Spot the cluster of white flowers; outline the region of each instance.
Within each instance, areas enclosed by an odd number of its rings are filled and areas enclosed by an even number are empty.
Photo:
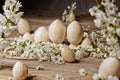
[[[118,37],[120,37],[120,12],[118,12],[118,9],[116,5],[114,4],[115,0],[102,0],[101,4],[98,6],[93,6],[93,7],[89,9],[89,11],[91,15],[91,16],[95,16],[96,19],[94,21],[96,27],[97,25],[97,29],[99,29],[95,32],[91,33],[91,38],[94,45],[95,46],[99,47],[103,49],[109,53],[109,55],[113,55],[111,56],[115,55],[114,56],[120,53],[120,49]],[[103,7],[103,9],[100,8]]]
[[[4,53],[14,57],[14,56],[18,57],[20,56],[24,58],[31,58],[29,59],[33,58],[38,59],[38,57],[40,61],[49,61],[53,62],[57,64],[63,64],[64,62],[64,60],[62,56],[61,58],[61,54],[60,54],[63,47],[63,45],[61,44],[57,44],[49,42],[33,42],[26,40],[21,37],[17,38],[15,38],[8,42],[10,43],[8,44],[7,45],[4,49]]]
[[[55,80],[65,80],[63,76],[61,75],[63,74],[56,74],[55,76]]]
[[[120,51],[119,44],[117,44],[114,46],[112,46],[106,45],[104,40],[105,40],[103,37],[103,35],[101,35],[101,31],[100,31],[97,29],[93,29],[94,31],[91,30],[90,26],[82,26],[83,30],[84,30],[83,37],[85,38],[89,38],[91,40],[92,44],[92,45],[86,48],[82,47],[82,45],[77,45],[79,46],[72,50],[75,52],[76,58],[77,59],[78,59],[90,56],[92,57],[99,58],[105,58],[109,56],[114,56],[118,55],[119,56]]]
[[[65,22],[69,21],[68,20],[68,18],[69,14],[73,12],[76,8],[76,2],[75,2],[69,6],[68,5],[66,11],[65,9],[62,15],[62,20]]]
[[[89,48],[83,48],[81,45],[77,45],[79,46],[74,49],[73,50],[75,54],[76,58],[76,59],[80,60],[79,59],[87,57],[90,55],[90,50],[92,50],[92,46],[87,47]]]
[[[4,48],[5,48],[8,43],[8,40],[4,39],[5,38],[0,38],[0,53],[3,53]]]
[[[99,74],[94,74],[93,76],[93,80],[106,80],[103,76],[102,78]],[[112,76],[110,75],[107,80],[118,80],[120,79],[116,76]]]
[[[21,36],[17,38],[12,39],[14,38],[12,38],[8,40],[6,38],[6,41],[3,37],[3,40],[1,37],[1,41],[0,52],[8,55],[14,57],[19,57],[33,59],[39,59],[41,61],[50,61],[55,63],[56,64],[64,64],[65,62],[62,56],[61,55],[61,51],[63,48],[64,44],[57,44],[49,42],[34,42],[23,39]],[[79,60],[79,59],[90,56],[95,57],[97,57],[102,58],[106,56],[104,54],[107,54],[107,52],[105,53],[105,51],[100,48],[95,48],[92,46],[90,46],[86,48],[84,48],[80,45],[77,45],[79,46],[74,49],[72,49],[76,56],[75,58]]]
[[[105,7],[104,8],[104,10],[103,10],[96,6],[93,6],[93,7],[89,9],[89,11],[91,15],[91,16],[95,16],[97,18],[94,20],[95,26],[99,27],[97,28],[102,28],[101,32],[104,36],[103,38],[107,39],[106,40],[107,45],[116,45],[118,41],[117,36],[119,36],[120,38],[119,34],[120,36],[119,32],[120,34],[119,30],[120,32],[119,28],[120,30],[120,23],[119,25],[120,21],[120,12],[117,12],[118,10],[117,6],[114,4],[114,1],[108,0],[104,0],[101,2],[101,6]]]
[[[119,44],[117,44],[113,46],[106,45],[104,40],[106,39],[102,37],[104,36],[100,34],[102,33],[98,31],[94,32],[91,32],[90,37],[94,47],[95,50],[96,48],[95,52],[96,50],[97,54],[95,53],[93,53],[97,55],[105,58],[109,56],[114,56],[118,55],[120,51]],[[92,55],[92,54],[91,53],[91,55]]]
[[[91,56],[89,57],[101,58],[105,58],[109,56],[108,51],[104,49],[98,47],[90,46],[86,48],[83,48],[80,44],[77,48],[73,49],[74,53],[75,51],[76,59],[86,58],[85,57]]]
[[[3,4],[3,9],[4,13],[2,14],[0,14],[0,37],[5,37],[9,35],[10,35],[11,31],[17,28],[17,26],[16,25],[20,18],[23,14],[23,12],[19,12],[20,7],[22,7],[21,3],[17,0],[6,0],[4,6]]]
[[[79,71],[80,75],[85,76],[89,73],[85,70],[87,69],[82,68],[84,69],[79,69]]]

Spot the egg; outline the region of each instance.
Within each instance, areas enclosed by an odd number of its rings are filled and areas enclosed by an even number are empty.
[[[66,62],[74,62],[75,60],[75,55],[73,51],[66,45],[65,45],[61,52],[61,55]]]
[[[70,43],[69,48],[73,49],[77,48],[78,45],[75,45],[71,44]]]
[[[55,44],[62,43],[64,41],[66,34],[66,27],[63,22],[58,19],[57,19],[51,23],[49,27],[49,37],[52,42],[57,43]]]
[[[71,12],[68,17],[68,21],[70,21],[70,22],[75,20],[75,14],[72,12]]]
[[[108,58],[104,60],[101,64],[99,68],[99,71],[98,72],[100,76],[106,78],[104,79],[108,79],[108,75],[109,77],[110,75],[120,77],[120,60],[118,58],[114,57],[108,57]]]
[[[83,33],[82,27],[81,27],[79,22],[75,21],[71,22],[68,26],[67,31],[67,40],[72,44],[76,45],[80,43],[82,41]]]
[[[42,41],[47,42],[49,41],[49,33],[46,27],[43,26],[39,28],[35,31],[34,38],[35,41],[38,42]]]
[[[28,32],[26,32],[23,36],[24,39],[27,40],[34,41],[34,37]]]
[[[16,62],[14,66],[13,65],[12,75],[13,73],[13,78],[16,80],[25,80],[27,78],[28,74],[28,69],[26,65],[24,63],[20,62]]]
[[[17,25],[18,29],[18,32],[21,34],[25,34],[26,32],[30,32],[30,26],[29,22],[25,19],[24,18],[20,18],[20,19]]]
[[[92,46],[92,44],[89,38],[85,38],[81,44],[82,47],[85,48],[89,48],[87,47]]]

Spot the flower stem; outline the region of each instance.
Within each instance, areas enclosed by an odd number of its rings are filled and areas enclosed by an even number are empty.
[[[97,5],[97,7],[100,7],[100,5],[98,1],[99,0],[95,0],[95,1]]]
[[[100,8],[102,6],[101,3],[105,0],[101,0],[100,4],[99,1],[97,0],[95,0],[96,3],[98,8]]]

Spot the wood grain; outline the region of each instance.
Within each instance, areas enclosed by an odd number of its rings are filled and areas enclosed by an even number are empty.
[[[29,76],[27,80],[54,80],[55,74],[60,73],[62,74],[65,79],[66,80],[92,80],[92,78],[93,74],[97,72],[100,64],[101,62],[101,60],[99,59],[88,57],[90,58],[85,58],[80,60],[79,62],[73,63],[66,63],[63,65],[58,65],[51,62],[40,62],[35,60],[29,61],[31,60],[20,60],[10,59],[6,59],[2,60],[2,64],[3,68],[0,71],[0,80],[8,80],[9,77],[12,76],[12,68],[16,61],[21,61],[25,63],[29,68]],[[50,23],[56,19],[58,18],[60,19],[59,17],[55,18],[43,18],[36,16],[38,17],[34,16],[28,16],[24,18],[28,19],[31,25],[31,29],[33,33],[38,27],[44,26],[49,27]],[[91,21],[94,20],[90,17],[86,16],[81,16],[78,18],[78,22],[79,21],[81,25],[87,25],[94,26],[93,22]],[[80,70],[81,68],[85,68],[87,70],[88,74],[87,76],[81,76],[79,72],[79,68]],[[41,71],[37,71],[35,68],[40,65],[44,66],[45,69]],[[9,37],[18,37],[20,34],[16,31]]]
[[[12,67],[15,63],[17,61],[21,61],[26,64],[29,68],[29,73],[28,80],[54,80],[54,78],[55,74],[59,73],[62,74],[65,79],[66,80],[92,80],[92,78],[93,74],[97,72],[98,69],[101,62],[101,60],[99,59],[88,57],[90,58],[85,58],[80,60],[79,62],[73,63],[66,63],[62,65],[55,64],[51,62],[47,62],[31,61],[20,60],[6,59],[2,60],[2,63],[3,69],[0,70],[0,80],[7,80],[11,75],[12,77]],[[87,76],[81,76],[79,72],[79,68],[80,70],[81,68],[85,68],[87,70],[88,74]],[[41,70],[39,71],[35,69],[38,66],[41,65],[44,67],[44,70]]]

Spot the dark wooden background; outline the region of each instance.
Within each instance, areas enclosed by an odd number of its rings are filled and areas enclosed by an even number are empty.
[[[23,6],[21,10],[25,12],[25,15],[30,15],[39,16],[43,17],[41,16],[50,16],[52,17],[56,15],[57,17],[57,15],[60,16],[64,10],[65,8],[66,10],[67,5],[68,5],[74,2],[77,2],[77,9],[75,11],[76,14],[79,14],[88,13],[89,8],[93,6],[94,5],[96,5],[95,0],[19,0],[22,2]],[[0,7],[1,5],[0,10],[1,13],[2,11],[2,5],[3,5],[5,0],[0,0]],[[116,3],[119,8],[120,8],[120,0],[116,0]]]

